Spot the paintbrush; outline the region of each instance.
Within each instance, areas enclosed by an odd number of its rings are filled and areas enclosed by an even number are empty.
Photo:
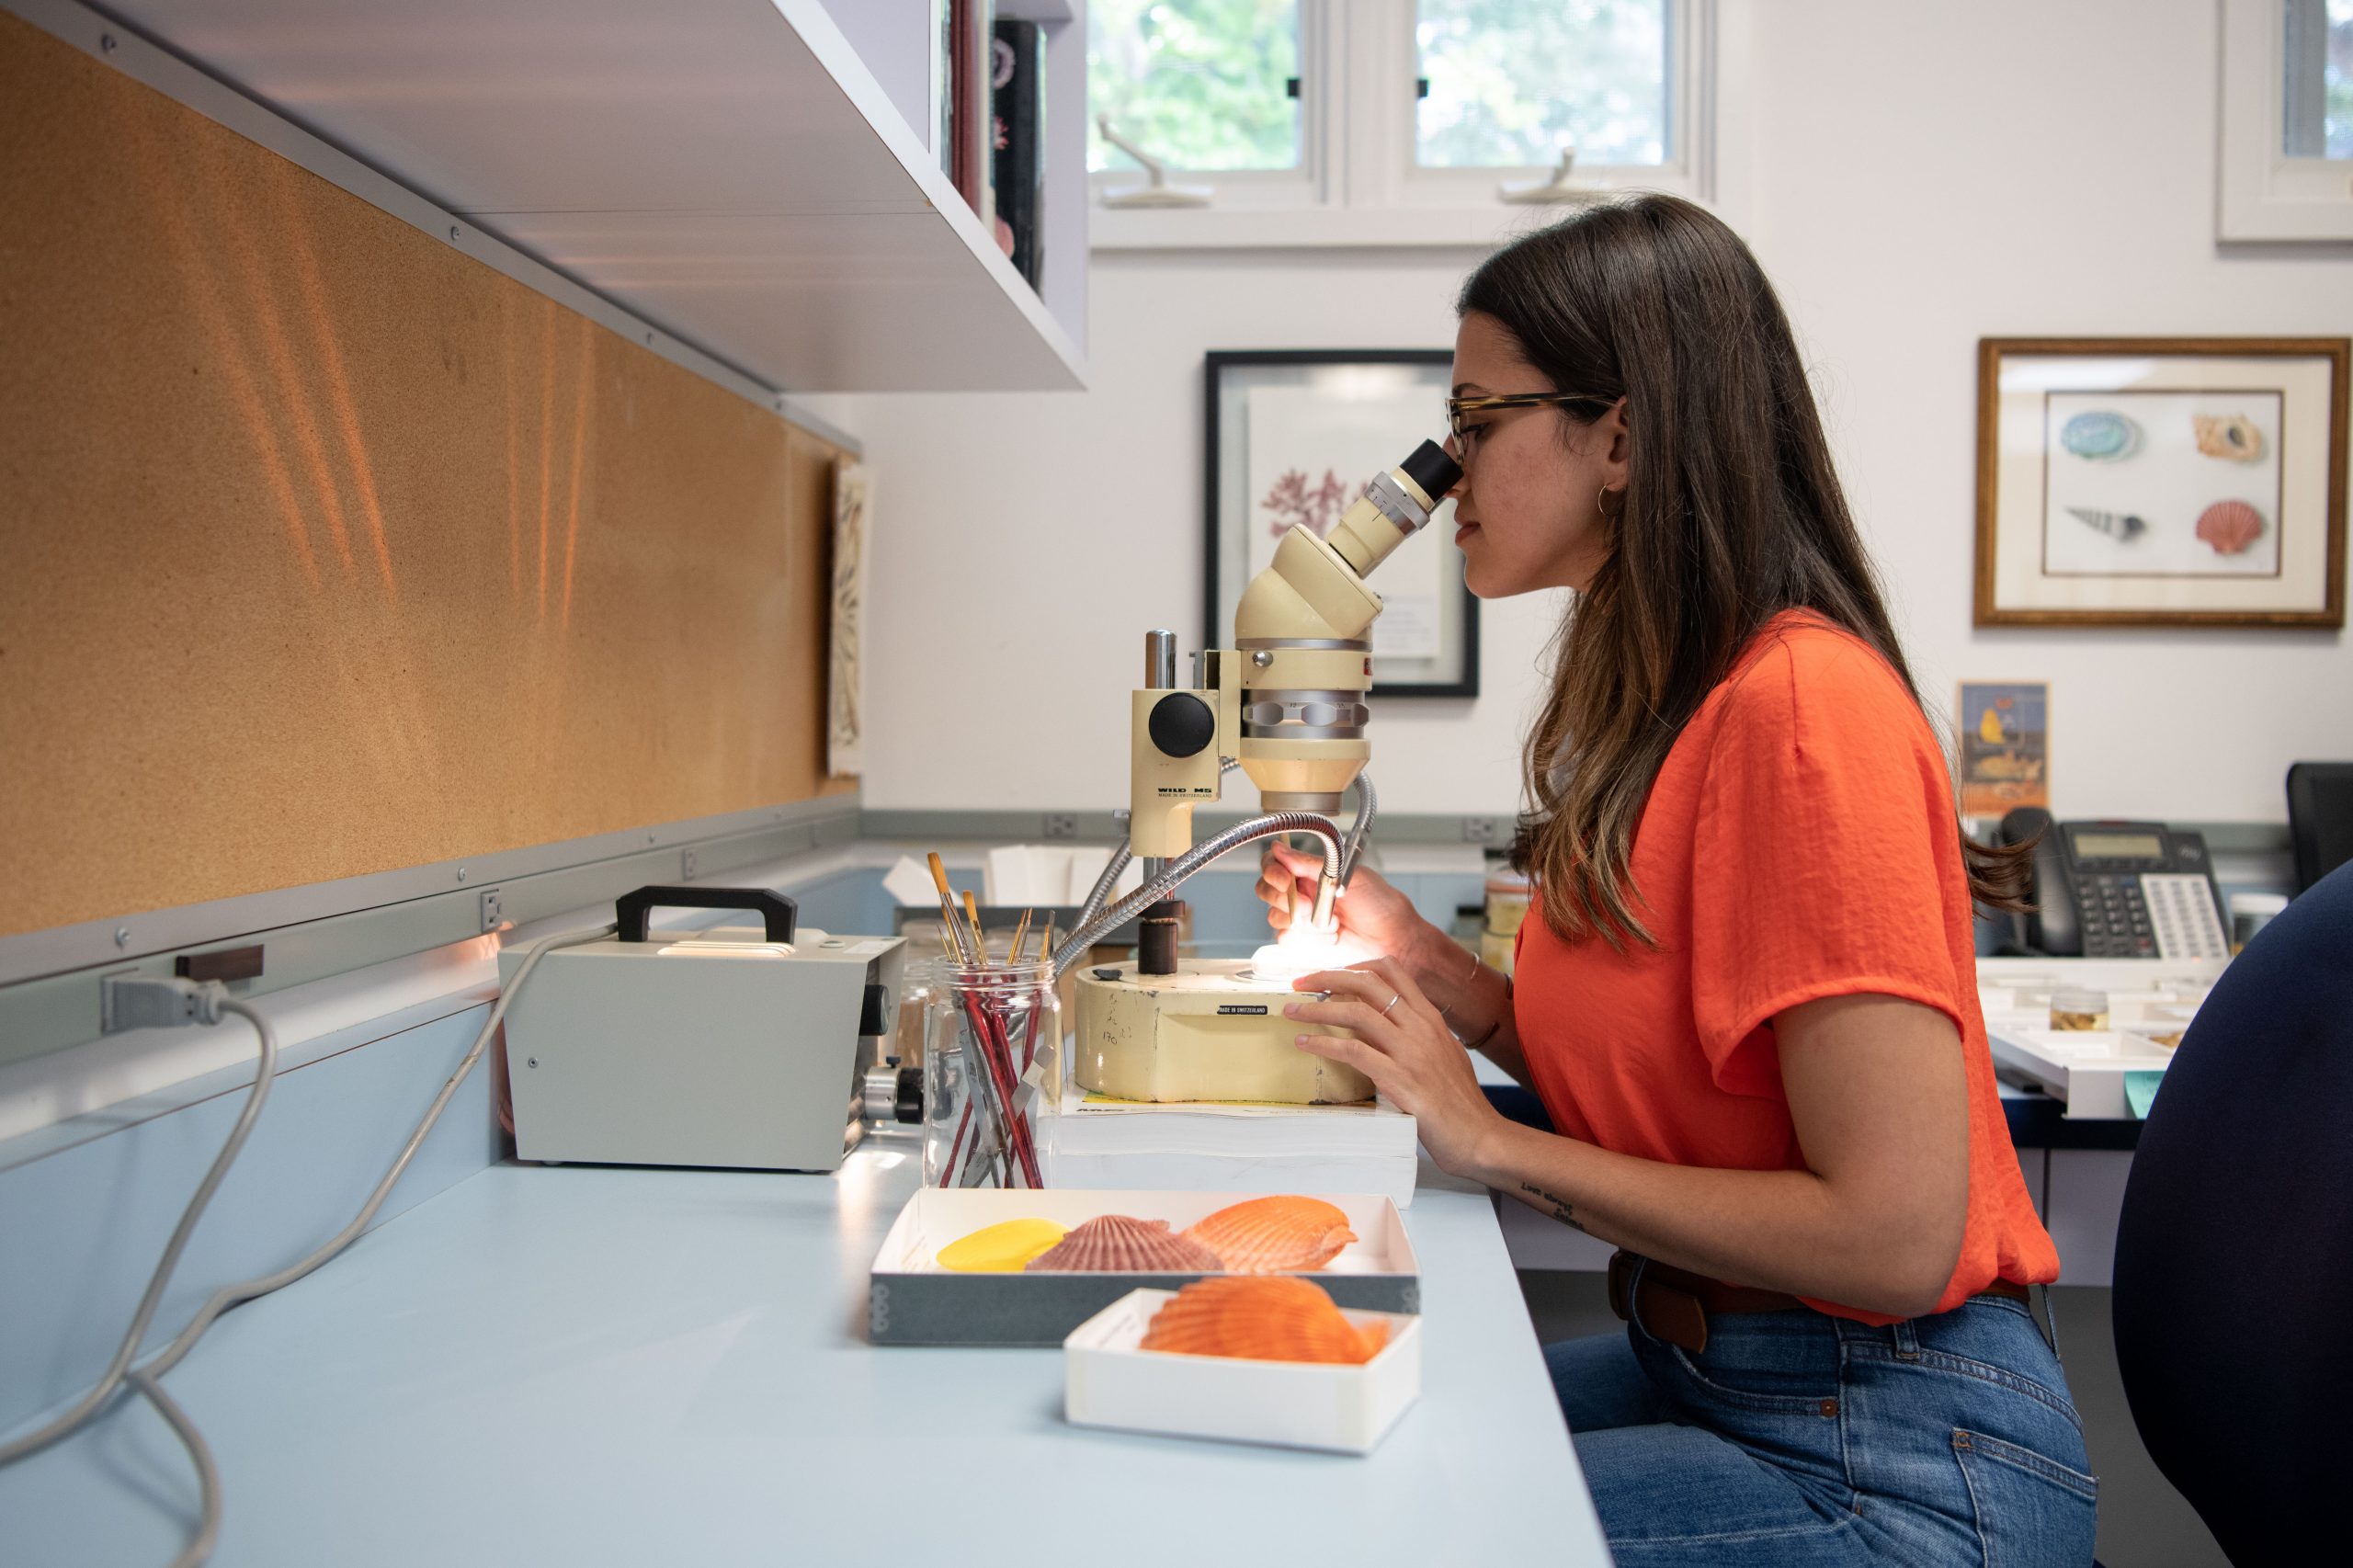
[[[984,933],[978,911],[978,904],[974,894],[967,890],[961,895],[964,909],[970,920],[972,947],[977,955],[976,965],[986,967],[988,958]]]
[[[1003,1020],[992,1015],[977,994],[968,992],[963,998],[976,1052],[983,1065],[982,1084],[992,1098],[989,1108],[1030,1187],[1042,1187],[1033,1144],[1026,1123],[1015,1110],[1016,1074],[1013,1067],[1011,1043],[1005,1034]],[[933,851],[927,859],[960,958],[971,970],[986,968],[987,955],[975,897],[968,892],[962,895],[965,912],[971,922],[971,958],[964,958],[964,942],[955,927],[954,899],[940,856]]]
[[[1054,922],[1050,915],[1042,931],[1037,955],[1037,962],[1045,971],[1038,978],[1040,987],[1051,989],[1054,983],[1054,976],[1051,971],[1050,961],[1053,949]],[[1022,1064],[1022,1071],[1026,1074],[1034,1062],[1039,1017],[1044,1009],[1041,1003],[1031,1006],[1026,1029]],[[1051,1092],[1059,1094],[1058,1085]]]
[[[967,956],[961,932],[957,921],[953,892],[949,885],[941,857],[936,851],[927,855],[929,869],[937,888],[941,906],[944,936],[952,953],[960,963],[971,964],[974,960]]]
[[[951,956],[960,964],[971,969],[982,961],[969,955],[942,858],[933,851],[926,858],[940,902],[943,937]],[[972,1119],[972,1099],[966,1099],[951,1143],[944,1185],[952,1187],[962,1185],[961,1169],[966,1151],[965,1136]],[[976,1134],[969,1151],[973,1157],[979,1154],[979,1140]]]

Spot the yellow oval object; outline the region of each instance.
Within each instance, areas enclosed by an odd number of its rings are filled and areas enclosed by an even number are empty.
[[[937,1260],[940,1267],[959,1272],[1018,1272],[1030,1261],[1060,1243],[1069,1228],[1046,1219],[1022,1218],[993,1224],[953,1242],[939,1251]]]

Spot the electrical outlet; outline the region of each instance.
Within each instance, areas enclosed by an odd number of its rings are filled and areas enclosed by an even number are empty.
[[[697,850],[691,847],[688,847],[681,850],[681,881],[692,881],[697,875],[699,862]]]
[[[1077,835],[1077,820],[1074,812],[1048,812],[1043,814],[1042,824],[1043,836],[1049,840],[1075,838]]]
[[[480,928],[484,934],[495,931],[504,922],[500,891],[496,889],[482,890],[479,895],[480,915]]]
[[[1462,842],[1477,844],[1490,844],[1496,841],[1494,819],[1484,816],[1466,816],[1460,820]]]

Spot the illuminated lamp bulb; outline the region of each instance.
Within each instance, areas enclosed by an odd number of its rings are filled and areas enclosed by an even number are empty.
[[[1286,984],[1302,975],[1344,968],[1381,956],[1370,944],[1336,927],[1321,931],[1302,921],[1286,929],[1276,942],[1261,946],[1251,956],[1250,971],[1253,978]]]

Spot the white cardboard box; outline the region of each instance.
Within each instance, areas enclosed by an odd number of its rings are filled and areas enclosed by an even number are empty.
[[[1400,1209],[1411,1206],[1419,1168],[1416,1119],[1391,1105],[1288,1107],[1207,1103],[1134,1105],[1100,1100],[1071,1086],[1059,1099],[1041,1102],[1035,1124],[1040,1156],[1048,1187],[1221,1191],[1241,1194],[1344,1191],[1384,1196]]]
[[[1145,1288],[1127,1294],[1075,1329],[1064,1342],[1066,1416],[1074,1425],[1363,1454],[1371,1451],[1418,1397],[1422,1377],[1419,1316],[1342,1309],[1353,1324],[1386,1324],[1388,1342],[1370,1361],[1358,1365],[1307,1364],[1145,1351],[1139,1346],[1150,1321],[1174,1292]]]

